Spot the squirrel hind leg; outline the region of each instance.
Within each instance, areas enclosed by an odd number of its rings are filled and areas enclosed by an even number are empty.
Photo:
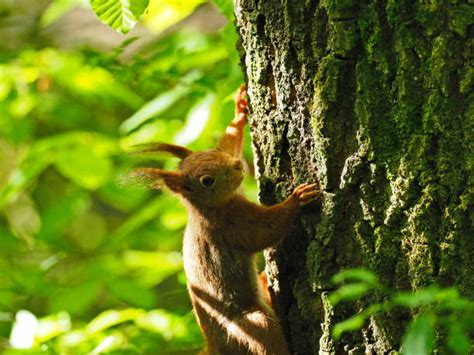
[[[229,338],[233,338],[239,342],[243,348],[244,346],[249,354],[285,355],[289,355],[286,343],[280,325],[273,315],[263,308],[244,313],[240,316],[233,319],[229,324],[227,328]]]

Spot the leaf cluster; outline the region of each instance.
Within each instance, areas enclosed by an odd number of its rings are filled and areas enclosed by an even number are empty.
[[[434,285],[411,292],[393,290],[382,285],[375,274],[367,269],[360,268],[344,270],[333,277],[333,282],[340,286],[328,297],[333,307],[341,302],[358,301],[367,304],[359,313],[335,325],[332,331],[333,338],[338,341],[345,332],[358,330],[362,328],[370,317],[390,312],[402,308],[409,310],[414,316],[405,332],[400,353],[408,355],[416,355],[431,354],[437,346],[444,346],[453,354],[469,354],[472,349],[472,335],[474,331],[474,302],[462,296],[455,287],[444,288]],[[445,344],[439,344],[441,340]],[[384,300],[379,302],[373,300]]]

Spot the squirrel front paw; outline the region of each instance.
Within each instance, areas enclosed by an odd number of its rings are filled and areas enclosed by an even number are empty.
[[[246,85],[242,84],[239,88],[237,93],[235,97],[235,120],[241,122],[244,126],[247,120],[248,109],[247,100],[247,94]]]
[[[306,205],[313,201],[321,192],[318,187],[320,186],[316,183],[312,184],[304,183],[295,188],[290,197],[293,203],[297,203],[301,207]]]

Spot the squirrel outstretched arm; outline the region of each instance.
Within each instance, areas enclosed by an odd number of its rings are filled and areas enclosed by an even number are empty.
[[[247,115],[248,111],[246,98],[246,89],[245,85],[241,85],[235,98],[235,117],[226,129],[224,134],[219,143],[218,148],[234,157],[240,158],[242,153],[244,137],[244,131],[247,120]]]
[[[229,203],[228,210],[229,227],[233,232],[226,234],[228,243],[246,252],[253,253],[261,251],[278,243],[282,238],[288,234],[301,207],[311,202],[320,192],[315,190],[316,184],[304,184],[296,188],[290,196],[282,202],[271,206],[264,206],[253,203],[239,196]],[[242,229],[243,222],[248,227],[244,232]]]
[[[178,170],[170,171],[154,168],[138,168],[132,175],[146,181],[153,188],[166,187],[180,197],[188,212],[188,220],[183,243],[183,257],[189,292],[198,323],[206,339],[208,355],[246,354],[289,355],[288,349],[278,319],[266,302],[258,281],[253,254],[278,243],[288,234],[301,208],[315,199],[319,192],[316,184],[301,184],[282,202],[272,206],[262,206],[251,202],[237,192],[243,178],[243,165],[240,159],[242,152],[244,129],[247,119],[246,91],[243,85],[237,94],[235,117],[228,127],[217,148],[196,153],[184,147],[159,143],[144,145],[139,152],[166,152],[181,159]]]

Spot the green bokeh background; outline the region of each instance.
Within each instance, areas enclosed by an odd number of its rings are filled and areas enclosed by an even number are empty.
[[[204,345],[191,310],[182,269],[181,241],[186,219],[185,211],[173,197],[160,191],[151,191],[128,183],[123,177],[135,166],[154,166],[174,169],[177,160],[156,156],[137,157],[126,153],[133,145],[153,141],[175,142],[197,150],[211,148],[233,116],[233,95],[243,79],[235,46],[236,37],[232,24],[210,4],[199,1],[151,1],[149,11],[142,23],[125,37],[115,33],[97,20],[87,2],[76,0],[45,1],[1,0],[0,5],[0,187],[0,352],[7,354],[79,354],[107,352],[119,354],[194,354]],[[255,183],[248,177],[245,188],[250,198],[256,198]],[[16,335],[25,349],[13,349]],[[251,154],[247,139],[245,155],[250,163]]]

